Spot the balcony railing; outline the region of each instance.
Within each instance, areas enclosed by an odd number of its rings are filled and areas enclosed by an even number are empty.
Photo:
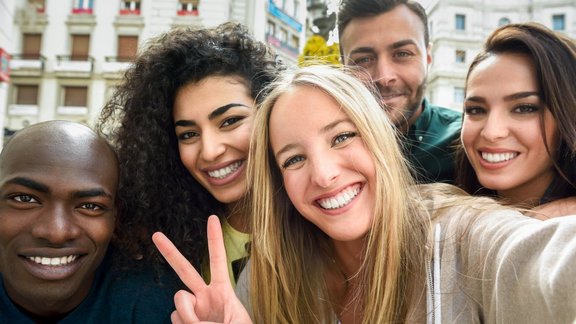
[[[54,71],[60,72],[83,73],[91,73],[93,69],[94,61],[93,57],[87,56],[63,55],[56,55],[56,62],[54,67]]]
[[[132,64],[134,58],[132,57],[106,56],[105,61],[102,66],[102,72],[112,74],[120,74],[127,70]]]
[[[40,54],[12,54],[10,62],[10,69],[12,74],[19,75],[23,74],[30,75],[37,75],[41,74],[44,70],[46,58]]]

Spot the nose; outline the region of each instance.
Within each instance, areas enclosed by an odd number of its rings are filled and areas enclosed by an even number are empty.
[[[80,227],[76,224],[72,210],[65,206],[55,204],[53,205],[47,205],[48,209],[41,214],[37,222],[35,222],[32,231],[32,235],[37,238],[43,239],[53,244],[61,244],[74,239],[78,237],[80,233]]]
[[[378,58],[378,60],[374,70],[371,74],[374,81],[383,86],[387,87],[392,85],[396,82],[398,77],[394,65],[388,60],[384,58]]]
[[[334,184],[338,178],[340,174],[340,169],[336,161],[332,159],[327,155],[322,156],[322,157],[312,160],[311,179],[314,184],[322,188],[327,188]]]
[[[222,139],[218,134],[211,132],[206,132],[202,134],[202,141],[201,158],[206,161],[214,161],[226,151],[226,146]]]
[[[488,141],[493,142],[497,141],[508,136],[509,134],[509,128],[505,116],[503,116],[494,112],[490,112],[487,116],[484,124],[481,131],[481,136]]]

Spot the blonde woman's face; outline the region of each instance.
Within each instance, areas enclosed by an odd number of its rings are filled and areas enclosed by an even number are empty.
[[[478,64],[470,74],[467,86],[467,95],[464,105],[464,116],[461,137],[467,156],[477,175],[479,181],[484,187],[497,191],[499,195],[517,202],[540,198],[554,177],[553,163],[546,149],[546,143],[553,154],[558,140],[556,123],[550,111],[542,101],[538,88],[533,62],[528,56],[521,54],[500,54],[491,56]],[[545,140],[541,128],[541,116],[543,116],[545,131],[547,135]]]
[[[245,166],[249,148],[249,141],[253,122],[254,104],[246,85],[234,77],[210,76],[196,83],[186,85],[177,92],[173,112],[173,117],[181,161],[192,176],[219,201],[223,203],[233,203],[242,198],[246,192]]]
[[[300,213],[334,240],[341,241],[355,241],[361,239],[368,232],[373,215],[375,198],[375,168],[373,159],[364,144],[356,127],[333,99],[320,90],[310,87],[296,87],[279,98],[274,106],[270,119],[270,137],[272,150],[279,168],[282,172],[284,184],[289,197]]]

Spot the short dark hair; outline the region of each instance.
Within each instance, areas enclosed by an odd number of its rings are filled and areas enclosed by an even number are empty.
[[[338,22],[338,29],[339,35],[343,35],[344,30],[351,20],[355,18],[373,17],[390,11],[400,5],[404,5],[418,16],[422,22],[424,27],[424,37],[425,45],[427,46],[429,42],[428,18],[425,10],[418,2],[411,0],[342,0],[340,3],[337,20]]]

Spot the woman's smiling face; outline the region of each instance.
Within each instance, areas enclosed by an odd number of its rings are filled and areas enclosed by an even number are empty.
[[[245,169],[249,146],[250,135],[253,123],[254,107],[254,101],[244,81],[240,77],[230,76],[209,76],[201,81],[183,86],[176,94],[173,112],[173,117],[180,155],[182,162],[193,177],[219,201],[226,204],[235,202],[241,199],[246,193],[246,186]]]
[[[484,187],[497,191],[499,195],[519,202],[540,198],[554,177],[553,162],[545,146],[549,147],[553,156],[558,140],[557,125],[550,111],[542,101],[538,88],[534,64],[528,55],[505,53],[490,56],[478,64],[470,74],[467,85],[467,94],[464,105],[464,117],[461,138],[469,160],[475,171],[479,181]],[[545,140],[542,131],[542,119],[546,136]]]
[[[313,223],[334,240],[339,241],[354,241],[363,238],[370,228],[373,216],[375,196],[375,168],[372,156],[366,148],[356,127],[335,100],[322,91],[308,86],[298,86],[280,96],[274,105],[270,118],[270,139],[273,153],[282,175],[287,194],[300,213],[308,220]]]

